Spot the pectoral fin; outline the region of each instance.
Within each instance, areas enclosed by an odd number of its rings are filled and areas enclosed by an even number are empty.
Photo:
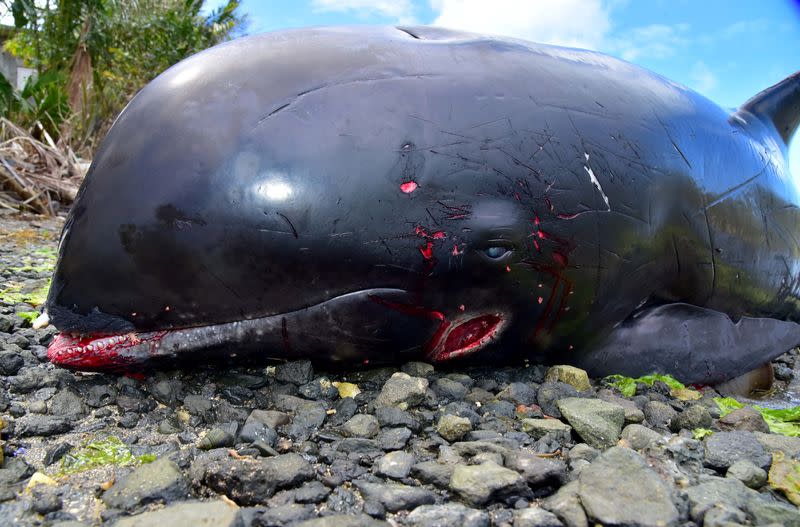
[[[725,313],[686,304],[676,303],[649,308],[638,312],[620,325],[602,342],[580,360],[581,365],[593,375],[623,374],[629,376],[638,376],[655,372],[672,375],[685,383],[716,384],[732,379],[759,367],[800,344],[800,324],[768,318],[743,317],[735,323]]]

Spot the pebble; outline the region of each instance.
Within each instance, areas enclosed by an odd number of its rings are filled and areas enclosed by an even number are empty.
[[[514,527],[563,527],[563,524],[556,515],[548,511],[538,507],[532,507],[514,511]]]
[[[275,377],[278,381],[288,383],[299,386],[310,382],[313,378],[313,367],[311,362],[307,360],[289,362],[278,365],[275,370]]]
[[[375,416],[368,414],[356,414],[344,424],[341,428],[342,433],[347,436],[352,437],[372,438],[376,436],[380,430],[380,425],[378,420]]]
[[[737,461],[742,460],[748,460],[757,466],[766,469],[771,465],[771,457],[751,432],[740,431],[732,432],[717,432],[704,440],[705,454],[705,465],[720,471],[725,471]]]
[[[631,448],[635,450],[641,450],[657,442],[663,438],[662,434],[644,426],[637,424],[631,424],[622,429],[621,438],[626,441]]]
[[[653,428],[661,430],[668,431],[670,427],[670,423],[673,418],[677,417],[678,413],[669,405],[660,401],[651,400],[644,405],[643,412],[646,420]]]
[[[400,450],[390,452],[381,457],[375,464],[375,473],[380,476],[384,476],[394,479],[402,479],[408,476],[416,460],[413,454]]]
[[[693,404],[680,413],[670,419],[669,424],[670,430],[677,433],[682,429],[691,430],[698,428],[709,428],[712,423],[712,418],[706,407],[701,404]]]
[[[585,370],[569,365],[557,365],[548,369],[545,375],[545,382],[553,383],[554,382],[561,382],[570,385],[580,392],[591,390],[591,384],[587,373]]]
[[[567,398],[558,401],[557,405],[562,415],[580,437],[588,444],[596,448],[603,449],[611,447],[619,440],[624,420],[624,409],[618,405],[597,399]]]
[[[239,512],[236,508],[220,500],[207,502],[191,501],[171,505],[163,509],[147,512],[134,516],[123,518],[117,521],[116,527],[151,527],[155,525],[162,525],[172,527],[236,527],[239,523]]]
[[[484,511],[470,508],[458,503],[448,503],[440,505],[422,505],[411,511],[405,519],[405,524],[412,527],[449,527],[453,526],[464,527],[489,527],[489,515]]]
[[[435,494],[432,492],[423,488],[393,483],[386,484],[361,481],[357,481],[353,483],[361,492],[365,501],[370,501],[378,503],[385,508],[386,511],[394,512],[413,509],[421,505],[432,504],[435,502]]]
[[[186,499],[189,495],[189,485],[178,466],[171,460],[163,458],[150,463],[145,464],[137,468],[128,476],[118,481],[107,491],[102,496],[103,501],[110,507],[129,510],[152,503],[162,503]]]
[[[436,432],[449,442],[457,441],[464,437],[472,428],[472,424],[468,418],[455,416],[456,415],[444,414],[439,420],[436,426]]]
[[[375,407],[390,406],[395,406],[403,410],[420,404],[425,398],[428,387],[428,380],[420,377],[413,377],[401,372],[396,372],[386,381],[374,403]]]
[[[535,439],[540,439],[547,435],[552,435],[559,442],[565,443],[570,441],[572,428],[568,425],[556,419],[535,419],[527,418],[521,420],[521,429]]]
[[[755,489],[759,489],[765,485],[767,481],[767,472],[763,469],[757,466],[747,459],[741,459],[731,464],[727,470],[726,477],[738,479],[748,487]]]
[[[763,417],[758,411],[751,407],[747,406],[733,411],[721,418],[717,422],[717,426],[720,430],[727,431],[732,431],[737,430],[755,432],[769,433],[769,428]]]
[[[589,520],[605,525],[636,525],[644,527],[657,527],[676,524],[679,518],[679,512],[674,504],[671,491],[656,473],[649,468],[644,458],[633,450],[622,447],[612,447],[603,453],[590,465],[582,470],[579,477],[578,495]]]
[[[462,497],[468,503],[474,505],[482,505],[491,500],[504,500],[508,498],[524,497],[530,495],[530,490],[522,476],[515,471],[503,467],[493,462],[489,461],[478,465],[459,465],[455,467],[449,485],[450,490]]]

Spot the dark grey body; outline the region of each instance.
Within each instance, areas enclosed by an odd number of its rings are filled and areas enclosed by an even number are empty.
[[[340,360],[398,361],[422,355],[442,359],[433,339],[461,321],[492,315],[503,322],[475,357],[539,356],[588,367],[593,374],[666,371],[690,381],[717,382],[744,372],[800,343],[800,215],[797,180],[787,171],[786,144],[797,118],[776,119],[792,112],[766,96],[732,114],[686,88],[638,67],[601,54],[427,28],[382,28],[301,29],[241,39],[193,56],[157,78],[134,99],[109,132],[69,218],[48,305],[52,321],[63,331],[125,333],[208,326],[258,319],[261,332],[218,340],[275,356],[309,356]],[[786,80],[781,100],[797,105],[798,78]],[[332,299],[355,293],[362,303],[339,310]],[[308,309],[327,314],[311,323],[296,314]],[[390,301],[367,293],[377,288],[393,290]]]

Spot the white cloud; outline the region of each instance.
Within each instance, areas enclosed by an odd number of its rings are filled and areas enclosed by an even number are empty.
[[[689,76],[692,83],[692,88],[701,93],[709,97],[710,92],[717,86],[717,78],[707,65],[702,61],[697,61],[693,66],[690,72]]]
[[[312,0],[311,4],[312,8],[315,12],[355,12],[360,16],[376,15],[394,19],[399,23],[413,23],[414,19],[413,12],[413,6],[411,0]]]
[[[617,52],[624,60],[635,61],[640,58],[665,59],[674,56],[676,52],[686,47],[689,43],[689,24],[666,25],[662,24],[653,24],[632,29],[625,32],[625,36],[613,40],[608,43],[609,51]]]
[[[545,43],[592,49],[597,49],[601,47],[611,27],[609,9],[601,0],[431,0],[431,6],[438,14],[433,25],[475,32],[515,37]]]

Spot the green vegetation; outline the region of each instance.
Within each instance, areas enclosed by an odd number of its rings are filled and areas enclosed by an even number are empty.
[[[28,311],[24,312],[20,312],[16,313],[16,315],[26,321],[29,325],[33,323],[38,317],[39,313],[35,311]]]
[[[16,283],[7,283],[5,288],[0,289],[0,301],[9,304],[26,303],[36,307],[45,303],[52,280],[48,278],[47,282],[34,290],[28,291],[22,291],[23,285]]]
[[[712,435],[714,433],[712,430],[705,428],[697,428],[692,431],[693,438],[697,440],[702,440],[707,437]]]
[[[794,504],[800,506],[800,462],[793,459],[786,459],[785,454],[779,451],[774,453],[772,462],[769,473],[769,486],[776,490],[780,491]]]
[[[772,433],[790,436],[800,437],[800,406],[796,406],[783,409],[771,409],[753,405],[752,407],[761,414],[769,427]],[[714,400],[720,410],[722,417],[737,409],[743,408],[745,405],[732,398],[727,397],[725,398],[715,398]]]
[[[238,11],[239,1],[232,0],[208,14],[204,14],[205,0],[61,0],[46,2],[31,0],[0,0],[0,12],[11,10],[14,18],[15,29],[12,38],[6,42],[5,49],[23,60],[26,65],[36,69],[37,74],[19,93],[0,75],[0,114],[28,129],[39,139],[46,135],[71,147],[78,152],[91,152],[117,115],[134,94],[157,75],[173,64],[201,50],[226,40],[243,30],[245,19]]]
[[[670,375],[664,375],[654,374],[644,376],[636,378],[627,377],[622,375],[614,375],[608,376],[603,379],[604,383],[619,390],[624,396],[629,397],[635,395],[637,383],[642,383],[651,386],[658,381],[665,382],[672,390],[682,390],[686,388],[683,384]]]
[[[129,448],[121,440],[114,436],[110,436],[105,438],[84,444],[63,457],[61,461],[59,475],[69,474],[107,465],[125,466],[135,464],[149,463],[155,460],[156,456],[152,454],[147,454],[140,456],[133,456]]]

